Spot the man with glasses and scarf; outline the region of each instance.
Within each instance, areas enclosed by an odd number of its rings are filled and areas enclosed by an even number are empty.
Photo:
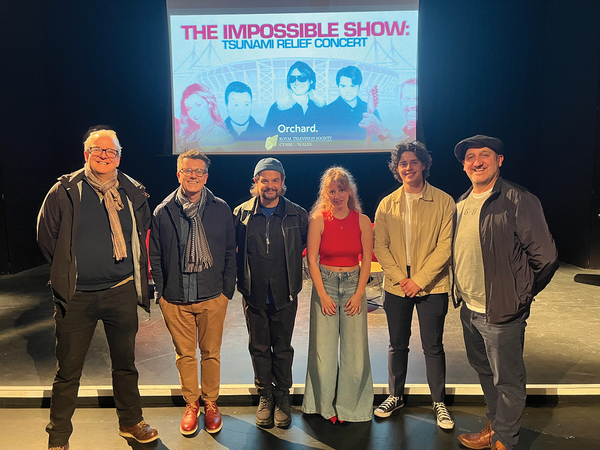
[[[198,150],[189,150],[179,156],[177,162],[177,176],[180,186],[157,207],[153,214],[150,239],[150,256],[152,277],[155,283],[155,296],[159,301],[165,322],[174,343],[182,393],[187,405],[181,423],[180,430],[183,435],[193,435],[198,428],[197,419],[200,414],[200,397],[203,403],[205,416],[205,429],[210,433],[216,433],[222,429],[222,419],[216,404],[220,386],[220,353],[224,321],[228,304],[234,293],[236,273],[235,251],[236,245],[232,213],[228,205],[205,187],[211,160]],[[197,360],[197,346],[201,353],[201,365],[200,391],[198,385]]]
[[[135,364],[135,339],[138,328],[137,304],[149,312],[147,257],[145,241],[151,217],[144,186],[118,170],[121,158],[121,147],[115,132],[107,127],[97,126],[90,129],[84,137],[84,168],[61,177],[46,196],[38,217],[37,238],[44,255],[51,265],[50,280],[55,307],[55,319],[57,370],[52,390],[50,421],[46,429],[49,434],[49,449],[67,450],[73,429],[71,419],[75,409],[80,379],[86,355],[98,321],[102,319],[108,343],[112,366],[113,393],[119,420],[119,435],[144,443],[158,439],[158,431],[143,421],[138,384],[138,374]]]

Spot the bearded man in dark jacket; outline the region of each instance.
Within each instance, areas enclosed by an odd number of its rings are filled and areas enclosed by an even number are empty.
[[[238,266],[238,291],[242,292],[244,309],[249,336],[249,349],[255,373],[255,384],[261,397],[254,422],[259,426],[269,426],[288,427],[291,422],[289,391],[292,385],[292,365],[294,350],[291,343],[298,303],[297,297],[302,287],[302,254],[306,244],[308,224],[308,214],[303,208],[285,198],[285,171],[280,161],[274,158],[264,158],[257,163],[254,172],[254,181],[251,192],[253,198],[236,207],[234,211],[234,220],[236,232]]]

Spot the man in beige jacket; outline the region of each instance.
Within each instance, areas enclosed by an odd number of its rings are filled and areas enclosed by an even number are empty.
[[[406,379],[413,308],[417,308],[423,352],[425,356],[427,375],[438,425],[445,429],[453,429],[454,423],[444,403],[446,363],[442,339],[445,319],[448,309],[448,263],[451,253],[452,222],[454,202],[450,196],[426,182],[432,162],[431,157],[423,144],[415,141],[408,143],[400,143],[392,152],[389,168],[402,186],[382,200],[378,207],[375,218],[375,254],[385,273],[384,286],[385,291],[384,308],[387,317],[390,340],[388,356],[389,390],[391,395],[374,411],[377,417],[389,417],[393,411],[404,406],[403,393]]]

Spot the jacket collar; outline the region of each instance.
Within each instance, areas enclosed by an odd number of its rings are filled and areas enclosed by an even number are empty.
[[[425,201],[433,201],[433,189],[431,185],[426,181],[424,181],[424,187],[421,193],[422,197],[421,198]],[[402,197],[404,193],[404,186],[402,186],[390,195],[392,195],[391,199],[395,202],[400,202]]]
[[[175,202],[175,198],[179,187],[178,187],[161,202],[161,205],[164,204],[169,207],[173,206],[174,208],[178,208],[178,207]],[[216,198],[214,194],[213,194],[211,190],[205,187],[207,192],[207,199],[206,204],[212,203],[216,203]]]
[[[500,176],[495,183],[492,189],[490,196],[490,198],[498,196],[500,193],[504,184],[504,180]],[[459,198],[457,202],[458,202],[462,201],[468,197],[473,190],[473,186],[471,185],[467,191]]]
[[[249,212],[253,215],[259,212],[259,200],[258,196],[253,198],[241,205],[241,209]],[[290,201],[286,198],[282,196],[278,205],[278,208],[281,204],[281,201],[283,201],[283,216],[292,215],[296,215],[297,212]]]
[[[84,167],[71,173],[60,176],[58,180],[63,186],[67,187],[71,187],[81,181],[84,177]]]

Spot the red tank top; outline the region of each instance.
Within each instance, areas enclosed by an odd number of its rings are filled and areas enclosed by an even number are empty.
[[[324,219],[324,229],[322,234],[319,252],[320,256],[320,263],[324,265],[339,267],[349,267],[359,265],[359,256],[362,252],[361,233],[359,222],[359,213],[353,210],[350,213],[345,219],[336,219],[335,217],[331,220]]]

